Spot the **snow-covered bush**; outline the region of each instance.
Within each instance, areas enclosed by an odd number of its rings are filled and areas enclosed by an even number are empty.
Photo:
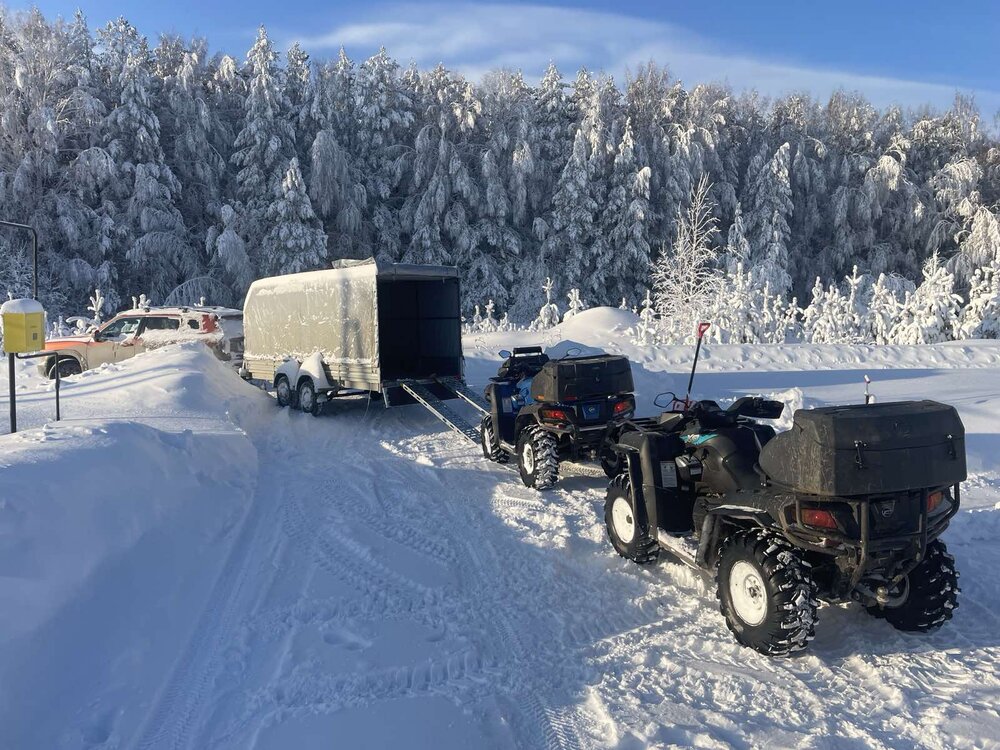
[[[1000,338],[1000,260],[991,265],[976,270],[972,277],[968,303],[962,311],[958,326],[959,338]]]
[[[552,300],[552,293],[554,288],[554,284],[550,277],[546,277],[545,283],[541,286],[546,296],[546,302],[540,309],[538,315],[530,325],[529,330],[536,331],[549,329],[559,324],[560,320],[560,312],[557,305]]]
[[[639,319],[635,327],[627,332],[634,344],[645,346],[659,343],[661,330],[656,314],[651,292],[647,290],[645,298],[642,303],[642,307],[639,313]]]
[[[923,281],[916,291],[906,297],[890,335],[893,342],[900,344],[931,344],[951,340],[958,328],[958,316],[962,298],[954,292],[954,277],[941,263],[936,252],[925,264],[923,270]]]
[[[716,269],[717,258],[713,243],[717,230],[717,221],[713,213],[715,205],[709,196],[711,186],[705,176],[691,190],[689,206],[685,209],[678,208],[674,221],[675,241],[664,250],[654,266],[652,275],[655,306],[668,341],[681,342],[693,340],[697,322],[707,318],[720,299],[719,288],[723,276]]]
[[[567,296],[568,300],[568,308],[563,317],[564,320],[567,320],[588,308],[581,298],[579,289],[574,288],[569,291]]]

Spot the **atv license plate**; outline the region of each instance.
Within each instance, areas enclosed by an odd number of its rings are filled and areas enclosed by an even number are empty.
[[[679,487],[677,478],[676,465],[674,461],[660,461],[662,487],[671,489]]]
[[[588,420],[594,420],[600,418],[601,409],[600,404],[585,404],[583,407],[584,418]]]

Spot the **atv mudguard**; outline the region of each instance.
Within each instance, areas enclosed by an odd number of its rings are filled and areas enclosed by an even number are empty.
[[[673,533],[685,533],[693,530],[692,507],[694,493],[680,486],[676,472],[675,459],[684,453],[684,445],[679,436],[672,432],[628,430],[620,435],[614,450],[625,455],[634,501],[634,508],[639,526],[654,536],[657,528]]]

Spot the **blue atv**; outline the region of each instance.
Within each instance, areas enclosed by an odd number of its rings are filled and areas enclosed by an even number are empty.
[[[611,355],[569,356],[552,360],[538,347],[523,347],[499,353],[506,358],[484,392],[491,409],[481,422],[481,444],[484,458],[506,464],[512,455],[517,457],[520,476],[526,486],[542,490],[552,487],[557,482],[559,462],[566,460],[599,460],[608,477],[616,476],[622,469],[622,458],[613,448],[622,429],[635,412],[631,368],[626,357]]]

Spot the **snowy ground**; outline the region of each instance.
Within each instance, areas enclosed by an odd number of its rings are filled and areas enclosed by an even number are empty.
[[[666,561],[647,571],[619,559],[604,538],[602,480],[573,475],[546,495],[524,488],[512,472],[484,462],[474,447],[414,406],[388,410],[345,399],[320,418],[283,411],[196,345],[176,346],[74,378],[64,388],[64,423],[51,423],[51,386],[22,370],[20,435],[0,437],[0,717],[4,748],[410,748],[877,747],[1000,747],[1000,445],[1000,345],[969,342],[930,348],[708,347],[696,391],[722,399],[749,393],[779,394],[794,406],[861,400],[865,372],[880,399],[934,397],[957,405],[967,425],[971,471],[962,511],[945,536],[962,572],[962,603],[950,625],[930,636],[901,635],[856,607],[822,607],[814,649],[800,658],[772,661],[733,643],[717,609],[712,582]],[[600,309],[544,334],[490,334],[467,338],[468,380],[479,385],[496,369],[496,349],[535,342],[620,350],[632,357],[643,412],[661,389],[684,390],[689,349],[635,349],[623,334],[629,315]]]

